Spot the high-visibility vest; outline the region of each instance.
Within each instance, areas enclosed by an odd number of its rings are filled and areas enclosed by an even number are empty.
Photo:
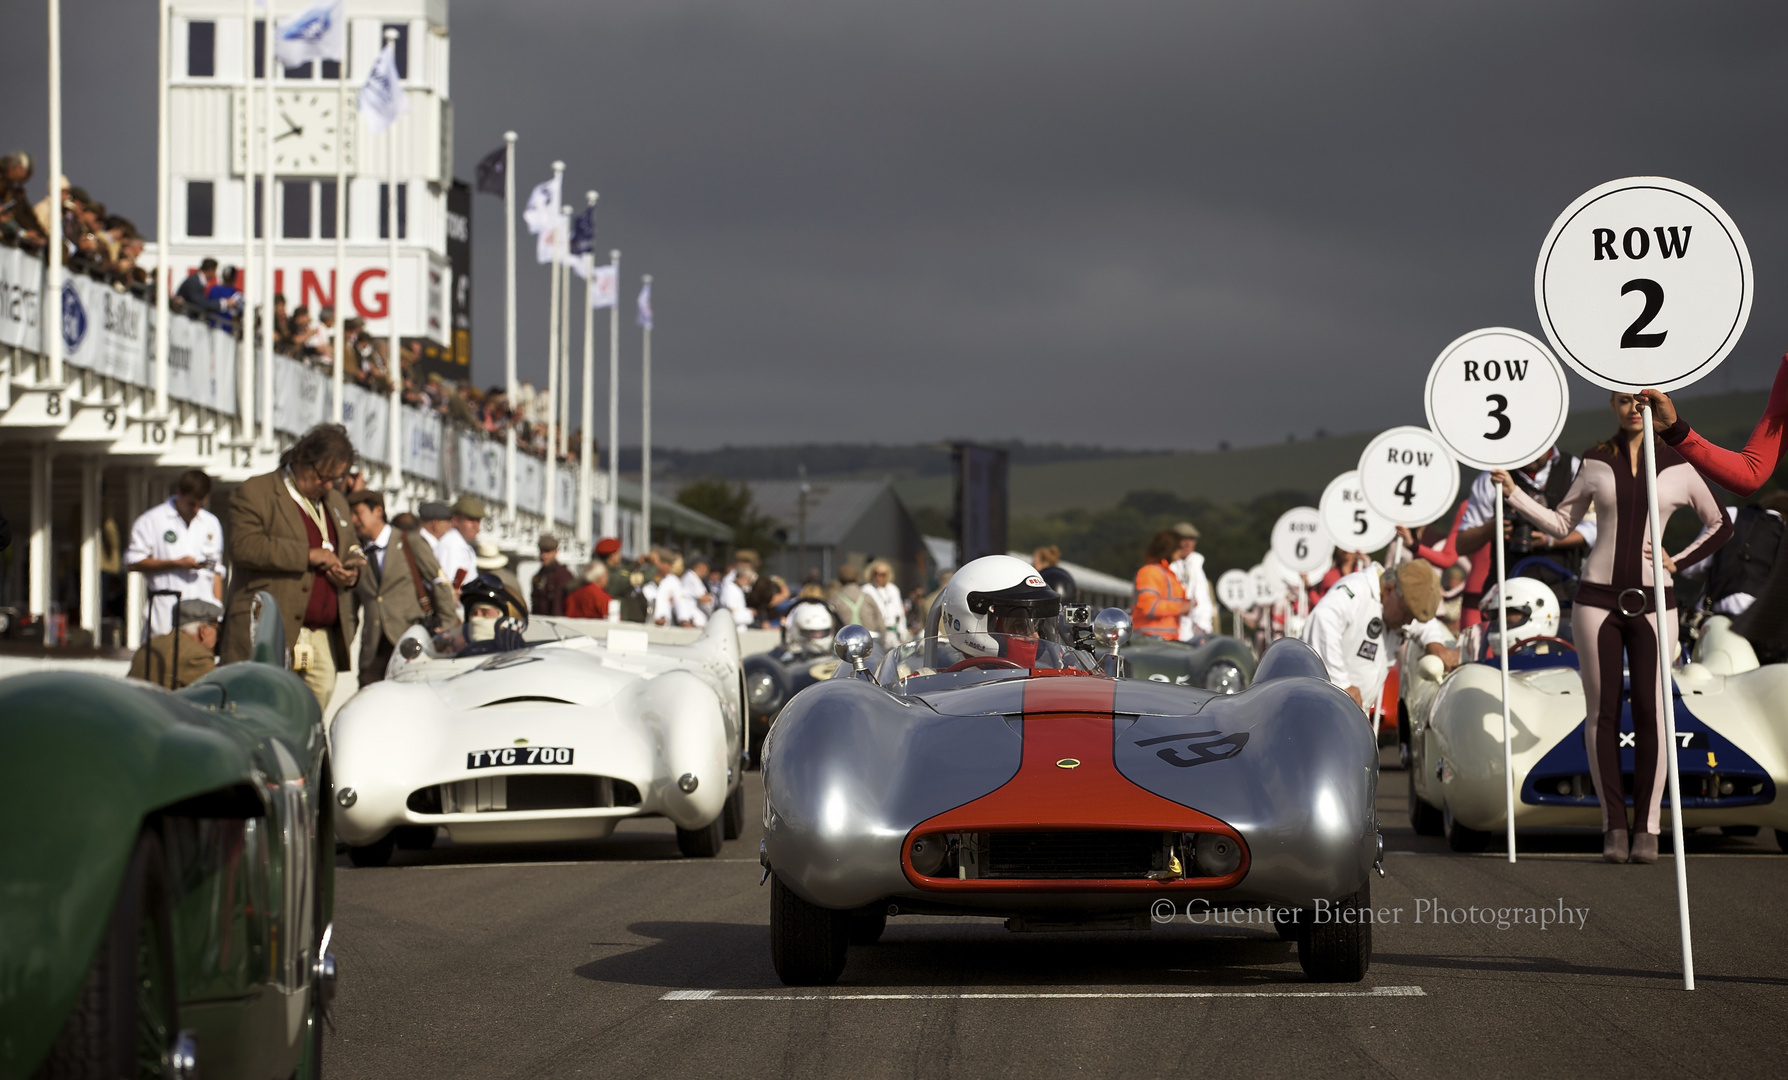
[[[1137,573],[1135,580],[1136,597],[1132,617],[1134,632],[1174,638],[1178,636],[1180,618],[1187,610],[1185,591],[1180,581],[1172,572],[1168,563],[1164,560],[1141,567]]]

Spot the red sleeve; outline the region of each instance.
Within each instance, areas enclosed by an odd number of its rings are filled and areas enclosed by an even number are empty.
[[[1772,475],[1781,457],[1784,428],[1788,426],[1788,355],[1785,355],[1777,373],[1766,409],[1741,451],[1731,451],[1710,443],[1692,430],[1682,418],[1663,433],[1664,442],[1673,446],[1706,478],[1741,496],[1750,496]]]
[[[1470,500],[1462,500],[1456,511],[1448,534],[1441,550],[1418,544],[1416,555],[1441,569],[1449,568],[1456,563],[1459,553],[1457,549],[1457,538],[1463,516]],[[1562,455],[1559,462],[1569,462]]]

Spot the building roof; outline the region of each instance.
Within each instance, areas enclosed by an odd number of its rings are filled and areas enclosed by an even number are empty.
[[[730,543],[734,535],[731,527],[675,501],[674,497],[655,488],[652,509],[654,527],[668,527],[677,533]],[[642,485],[636,480],[620,477],[617,485],[618,501],[620,505],[636,512],[641,509]],[[600,506],[593,509],[600,522]]]
[[[809,480],[806,501],[806,543],[813,546],[835,546],[843,540],[884,491],[891,491],[891,485],[887,480],[872,481],[831,480]],[[748,482],[755,508],[787,530],[789,544],[798,544],[801,514],[801,480],[775,481],[754,480]]]

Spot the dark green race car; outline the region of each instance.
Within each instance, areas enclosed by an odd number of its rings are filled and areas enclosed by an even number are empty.
[[[1207,689],[1226,694],[1238,693],[1250,685],[1255,674],[1256,660],[1252,650],[1238,638],[1222,635],[1207,635],[1185,642],[1138,634],[1122,650],[1122,655],[1129,661],[1135,677]]]
[[[262,593],[254,662],[224,666],[180,692],[84,673],[40,673],[0,680],[0,1078],[153,1076],[282,1078],[319,1076],[322,1029],[335,981],[330,945],[334,854],[327,749],[317,700],[300,679],[285,670],[281,622],[271,598]]]

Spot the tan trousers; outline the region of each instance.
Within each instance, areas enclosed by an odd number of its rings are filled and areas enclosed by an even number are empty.
[[[315,629],[300,627],[298,641],[309,645],[312,653],[311,667],[297,673],[318,698],[320,706],[326,711],[332,698],[337,678],[337,672],[330,644],[330,632],[327,628]]]

